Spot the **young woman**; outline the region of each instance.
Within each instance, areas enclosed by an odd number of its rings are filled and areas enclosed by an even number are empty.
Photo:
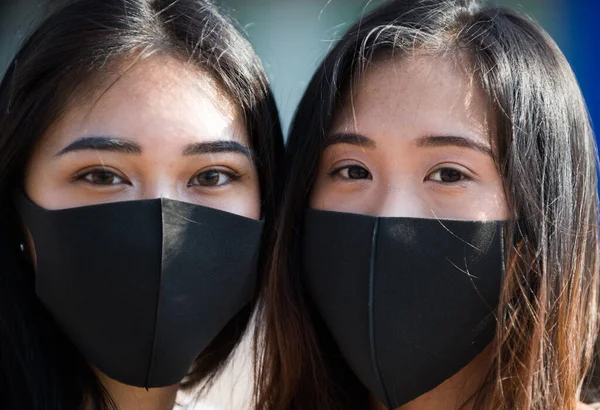
[[[598,241],[598,210],[595,144],[583,99],[567,61],[550,37],[527,17],[513,11],[456,0],[399,0],[386,4],[355,24],[328,54],[311,81],[297,111],[288,142],[288,180],[264,304],[266,349],[258,387],[259,409],[576,409],[597,334]]]
[[[253,305],[261,232],[271,226],[276,194],[275,173],[283,148],[276,108],[260,62],[247,41],[211,3],[201,0],[70,0],[54,10],[18,51],[0,85],[0,306],[0,408],[5,409],[172,409],[179,387],[209,386],[244,333]]]

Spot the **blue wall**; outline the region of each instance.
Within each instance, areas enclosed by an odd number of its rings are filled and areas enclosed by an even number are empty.
[[[568,40],[568,46],[564,51],[576,75],[581,87],[588,106],[596,136],[599,137],[600,131],[600,18],[600,0],[564,0],[568,17],[568,25],[572,30]]]

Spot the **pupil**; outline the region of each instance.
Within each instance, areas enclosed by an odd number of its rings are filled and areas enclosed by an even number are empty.
[[[350,179],[364,179],[368,178],[368,171],[365,169],[361,167],[355,166],[353,166],[348,168],[348,175]]]
[[[114,179],[114,174],[111,173],[106,171],[99,171],[94,174],[94,182],[98,184],[109,184],[113,183]]]
[[[440,173],[440,177],[443,182],[456,182],[460,180],[461,176],[460,172],[457,171],[453,169],[445,168],[447,169],[442,169]]]
[[[203,186],[204,185],[208,185],[210,186],[218,184],[219,179],[219,173],[214,171],[210,171],[205,173],[202,175],[202,182],[204,182]]]

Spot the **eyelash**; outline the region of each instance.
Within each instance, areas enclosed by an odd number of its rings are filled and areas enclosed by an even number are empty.
[[[216,168],[209,168],[201,171],[197,173],[188,181],[187,186],[192,187],[196,186],[212,188],[221,187],[239,180],[244,176],[234,171]],[[108,187],[122,184],[131,185],[130,181],[119,173],[105,167],[100,168],[92,168],[84,170],[73,177],[73,182],[83,182],[98,187]],[[220,175],[224,175],[229,179],[223,183],[216,185],[203,185],[199,183],[196,184],[192,182],[204,174],[211,173],[211,172],[219,174],[219,180],[220,182],[221,177]],[[102,183],[97,183],[92,180],[88,180],[88,176],[93,178],[94,174],[103,173],[113,178],[117,178],[119,181],[115,183],[113,182],[104,184]]]
[[[215,188],[222,187],[228,185],[233,182],[239,181],[244,175],[238,173],[232,170],[229,170],[217,168],[209,168],[211,169],[202,170],[194,175],[188,182],[187,186],[192,187],[197,186],[203,188]],[[217,185],[210,185],[192,184],[192,181],[196,179],[200,176],[208,173],[212,172],[225,175],[228,179],[227,181],[221,184]]]
[[[426,177],[425,176],[425,181],[430,181],[438,184],[447,185],[445,186],[458,184],[474,180],[467,173],[461,170],[456,167],[445,165],[447,166],[441,166],[428,173]],[[432,175],[437,174],[435,173],[440,173],[445,170],[448,170],[459,174],[459,179],[456,181],[451,181],[447,182],[439,180],[432,179]],[[441,180],[441,174],[440,177]]]
[[[363,180],[368,180],[372,179],[372,175],[367,168],[361,165],[352,164],[350,165],[344,165],[337,168],[327,173],[329,177],[335,178],[339,178],[345,181],[349,181],[354,180],[354,181]],[[342,176],[341,172],[345,170],[350,170],[350,168],[359,168],[367,172],[367,178],[353,178]]]
[[[73,177],[73,181],[78,182],[76,181],[87,183],[94,186],[101,187],[106,187],[123,184],[131,185],[130,181],[119,173],[114,170],[104,167],[99,168],[89,168],[79,173]],[[109,174],[114,177],[121,181],[117,183],[112,183],[106,184],[96,183],[90,180],[87,180],[87,177],[94,176],[92,175],[102,173]]]
[[[430,181],[441,184],[446,185],[452,185],[467,181],[471,181],[473,179],[464,172],[460,170],[455,167],[447,166],[442,166],[428,173],[426,177],[425,176],[425,181]],[[333,170],[328,173],[329,177],[339,178],[345,181],[355,180],[359,180],[372,179],[372,175],[370,173],[365,167],[358,165],[344,165]],[[459,174],[459,179],[455,181],[450,181],[446,182],[441,180],[436,180],[432,179],[432,175],[439,173],[445,170],[448,170]],[[341,171],[348,170],[351,168],[359,168],[367,172],[367,178],[351,178],[341,175]]]

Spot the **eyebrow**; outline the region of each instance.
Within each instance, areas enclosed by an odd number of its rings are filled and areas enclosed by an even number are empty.
[[[489,156],[494,157],[490,147],[468,138],[459,136],[427,136],[417,140],[417,146],[422,147],[432,147],[455,146],[472,149],[483,153]],[[343,143],[347,144],[356,145],[370,149],[376,149],[377,145],[376,142],[369,138],[359,134],[349,133],[337,133],[327,137],[325,148],[331,145]]]
[[[348,144],[360,146],[372,150],[377,148],[376,142],[369,138],[359,134],[349,133],[338,133],[330,135],[326,139],[326,143],[325,148],[331,145],[338,144]]]
[[[453,146],[471,149],[481,152],[491,157],[494,157],[490,147],[484,144],[482,144],[469,138],[458,136],[427,136],[417,140],[417,147],[438,147]]]
[[[93,136],[91,137],[83,137],[76,140],[55,154],[54,156],[58,157],[71,152],[87,150],[107,151],[127,154],[132,155],[139,155],[142,151],[141,147],[136,143],[120,138],[100,136]]]
[[[208,142],[194,143],[189,145],[184,149],[183,154],[184,156],[199,155],[213,153],[238,153],[249,157],[253,156],[252,150],[245,146],[235,141],[212,141]]]
[[[94,136],[90,137],[83,137],[78,139],[56,153],[54,157],[59,157],[68,153],[73,152],[86,150],[105,151],[121,153],[131,155],[139,155],[143,152],[141,146],[136,143],[121,138],[100,136]],[[185,156],[206,154],[209,153],[240,153],[252,157],[252,151],[240,143],[233,141],[213,141],[209,142],[188,144],[182,153]]]

